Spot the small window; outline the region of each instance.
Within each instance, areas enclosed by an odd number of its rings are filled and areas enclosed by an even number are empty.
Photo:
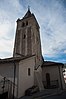
[[[28,68],[28,76],[30,76],[30,68]]]
[[[24,21],[22,24],[22,27],[26,26],[25,25]]]
[[[28,25],[28,21],[26,21],[26,27]]]
[[[27,38],[26,37],[26,35],[24,33],[23,39]]]

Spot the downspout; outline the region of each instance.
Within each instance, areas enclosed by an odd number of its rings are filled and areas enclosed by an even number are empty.
[[[14,60],[14,76],[13,87],[13,99],[14,99],[15,87],[15,83],[16,71],[16,65]]]

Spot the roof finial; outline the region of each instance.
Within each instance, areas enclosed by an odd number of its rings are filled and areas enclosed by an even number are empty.
[[[28,4],[28,11],[30,11],[30,6]]]

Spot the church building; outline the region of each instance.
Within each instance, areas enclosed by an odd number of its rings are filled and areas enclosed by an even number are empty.
[[[64,81],[63,81],[63,74],[62,74],[62,70],[63,68],[62,67],[63,67],[63,64],[59,64],[59,65],[55,63],[52,64],[52,63],[49,63],[49,64],[43,60],[43,57],[42,57],[42,51],[41,51],[40,28],[38,23],[35,17],[35,15],[33,13],[31,13],[30,9],[28,8],[28,10],[22,19],[19,19],[17,20],[16,35],[15,35],[15,43],[14,43],[13,57],[10,58],[0,59],[0,76],[2,76],[0,77],[1,85],[0,85],[0,94],[5,93],[5,92],[8,92],[8,97],[14,97],[14,96],[16,97],[19,98],[25,95],[25,91],[33,86],[38,86],[39,89],[39,91],[45,90],[45,89],[50,89],[51,87],[50,87],[50,82],[51,82],[51,80],[54,80],[54,81],[57,80],[59,83],[58,83],[58,86],[55,86],[56,87],[59,88],[60,90],[61,88],[64,89]],[[56,73],[58,73],[58,76],[56,80],[56,76],[57,74]],[[55,77],[55,79],[52,76],[54,76]],[[57,72],[55,72],[55,73],[54,72],[56,70]],[[50,77],[49,75],[51,75],[51,78]],[[54,86],[56,83],[54,83]],[[49,64],[51,65],[49,66]],[[59,68],[57,68],[59,66]],[[53,75],[53,73],[55,74]],[[51,79],[52,77],[53,79]],[[51,71],[52,68],[52,71]],[[59,69],[59,68],[61,68]],[[58,71],[60,71],[58,72]],[[45,76],[45,75],[47,75]],[[60,80],[60,79],[62,79]],[[44,82],[44,81],[46,81]],[[61,82],[63,82],[61,83]],[[48,65],[47,65],[48,64]],[[56,66],[55,66],[56,65]],[[58,66],[57,65],[58,65]],[[61,66],[60,66],[61,65]],[[46,79],[45,79],[46,78]],[[47,85],[48,84],[48,85]],[[53,88],[54,88],[54,87]]]

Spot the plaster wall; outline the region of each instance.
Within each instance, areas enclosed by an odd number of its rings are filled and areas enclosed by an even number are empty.
[[[42,80],[45,81],[46,81],[46,73],[49,73],[50,75],[50,81],[58,80],[59,86],[60,89],[61,87],[60,75],[61,76],[59,73],[59,71],[58,66],[49,66],[47,67],[43,67],[42,72]],[[60,66],[60,68],[61,68],[61,67]]]
[[[34,85],[34,73],[35,61],[35,57],[30,57],[32,58],[28,58],[24,60],[22,60],[19,64],[19,78],[18,82],[19,80],[18,87],[18,98],[24,95],[25,94],[25,90],[29,88]],[[30,68],[30,77],[28,74],[28,68]]]

